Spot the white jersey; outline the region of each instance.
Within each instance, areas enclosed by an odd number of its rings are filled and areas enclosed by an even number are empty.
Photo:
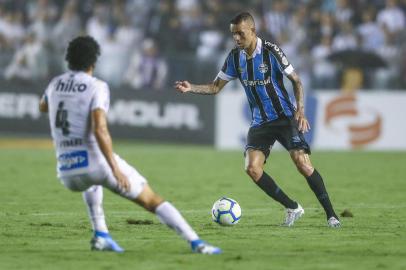
[[[81,174],[97,170],[98,166],[106,166],[107,162],[102,154],[92,130],[91,123],[91,112],[96,109],[102,109],[107,113],[109,108],[110,96],[108,85],[104,82],[83,72],[73,72],[71,71],[56,77],[49,84],[45,92],[45,97],[48,103],[50,128],[56,152],[58,177]]]

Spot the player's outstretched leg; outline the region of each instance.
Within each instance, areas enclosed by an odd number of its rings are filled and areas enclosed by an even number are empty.
[[[91,246],[91,250],[102,251],[107,251],[122,252],[124,251],[112,238],[109,234],[105,219],[104,212],[102,205],[103,195],[103,190],[102,186],[95,185],[83,192],[83,197],[85,202],[87,206],[89,217],[94,231],[94,235],[90,242]]]
[[[196,233],[182,216],[178,210],[170,203],[164,200],[155,193],[152,190],[148,185],[145,185],[143,190],[141,194],[137,197],[135,201],[142,206],[147,210],[152,212],[156,214],[159,220],[170,228],[174,230],[183,238],[190,243],[192,252],[204,254],[218,254],[222,253],[222,250],[203,241],[199,237]]]
[[[341,226],[339,219],[334,210],[330,200],[329,196],[325,187],[324,182],[321,176],[316,169],[314,169],[311,163],[308,155],[302,150],[295,150],[290,152],[292,159],[297,167],[299,171],[306,179],[310,188],[311,188],[314,193],[325,211],[327,219],[327,223],[329,227],[337,228]]]

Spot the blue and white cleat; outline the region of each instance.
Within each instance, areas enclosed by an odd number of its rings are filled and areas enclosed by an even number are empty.
[[[198,239],[198,240],[191,241],[191,246],[192,252],[197,253],[212,255],[215,254],[221,254],[222,252],[222,250],[218,247],[213,246],[207,243],[202,240]]]
[[[91,250],[98,251],[111,251],[115,252],[120,253],[124,252],[124,249],[119,246],[112,238],[109,234],[109,233],[100,232],[96,231],[94,236],[91,240],[90,245],[91,243]]]

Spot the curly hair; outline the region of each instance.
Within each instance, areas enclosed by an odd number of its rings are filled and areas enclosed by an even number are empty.
[[[95,65],[97,59],[100,54],[100,46],[94,38],[90,36],[79,36],[70,41],[67,51],[65,59],[68,63],[70,70],[79,71],[86,71]]]

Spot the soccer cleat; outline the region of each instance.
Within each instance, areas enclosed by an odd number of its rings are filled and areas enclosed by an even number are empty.
[[[112,238],[108,233],[98,232],[96,231],[94,236],[91,240],[91,250],[98,251],[111,251],[115,252],[120,253],[124,252],[124,249],[119,246]]]
[[[294,222],[300,218],[304,213],[304,210],[300,204],[297,205],[299,206],[295,209],[291,209],[287,208],[286,211],[286,213],[285,222],[281,225],[289,227],[293,226]]]
[[[197,253],[212,255],[215,254],[221,254],[222,252],[222,250],[220,248],[210,245],[202,240],[198,239],[198,240],[191,241],[191,246],[192,252]]]
[[[341,227],[341,223],[340,222],[337,218],[333,216],[334,217],[330,217],[327,221],[329,227],[333,228],[337,228]]]

